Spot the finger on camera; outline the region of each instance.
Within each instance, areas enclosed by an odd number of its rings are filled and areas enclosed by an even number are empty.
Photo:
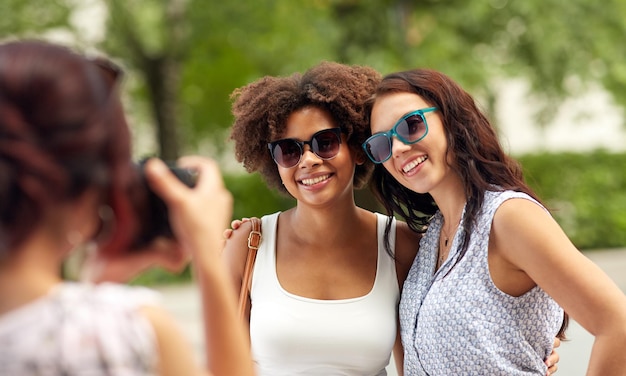
[[[223,186],[223,180],[219,166],[215,160],[206,157],[196,156],[185,156],[178,159],[177,164],[179,167],[196,170],[198,174],[197,179],[197,185],[207,184],[207,181],[218,186]]]
[[[211,158],[200,156],[191,155],[179,158],[177,162],[178,167],[193,170],[197,173],[195,188],[207,192],[205,193],[216,192],[226,192],[227,190],[222,175],[221,170],[217,162]]]
[[[151,158],[145,163],[145,167],[144,169],[147,181],[153,191],[165,201],[169,202],[183,196],[187,191],[188,187],[183,183],[172,173],[164,162],[157,158]]]

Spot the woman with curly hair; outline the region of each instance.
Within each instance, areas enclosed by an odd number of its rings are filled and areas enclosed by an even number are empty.
[[[288,210],[262,217],[263,240],[257,254],[250,293],[251,307],[247,312],[253,356],[260,375],[384,375],[396,340],[397,307],[402,282],[415,255],[419,237],[404,224],[391,220],[389,242],[394,255],[386,253],[382,235],[388,218],[358,207],[354,199],[354,189],[364,186],[368,180],[373,166],[359,147],[369,128],[364,106],[381,77],[372,68],[323,62],[303,73],[284,77],[265,77],[234,92],[232,137],[237,158],[249,172],[259,171],[270,186],[295,198],[296,206]],[[234,285],[240,288],[247,251],[247,235],[251,227],[245,222],[228,240],[223,254],[230,266]]]
[[[609,277],[578,251],[525,182],[519,164],[503,152],[495,130],[470,95],[445,74],[427,69],[416,69],[387,75],[376,89],[371,112],[371,135],[362,145],[368,156],[377,165],[371,185],[388,212],[404,219],[413,228],[427,228],[420,244],[420,250],[405,282],[400,305],[400,324],[405,353],[404,373],[408,375],[540,375],[545,373],[544,357],[550,353],[554,336],[561,336],[567,324],[566,311],[596,338],[588,371],[588,375],[624,375],[626,371],[626,297]]]

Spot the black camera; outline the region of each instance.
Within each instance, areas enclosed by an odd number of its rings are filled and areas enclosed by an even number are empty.
[[[145,160],[141,160],[136,166],[138,173],[138,183],[131,193],[132,202],[137,218],[138,228],[130,245],[131,250],[141,249],[151,243],[155,238],[159,237],[174,238],[170,223],[166,204],[151,190],[145,178],[144,170]],[[173,164],[167,163],[170,170],[181,182],[190,187],[194,187],[197,180],[197,172],[193,170],[177,167]]]

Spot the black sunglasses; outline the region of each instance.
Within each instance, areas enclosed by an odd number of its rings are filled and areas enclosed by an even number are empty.
[[[290,168],[295,166],[299,163],[304,152],[304,145],[309,145],[311,150],[315,155],[324,160],[328,160],[334,158],[339,152],[341,141],[341,128],[330,128],[315,133],[309,141],[301,141],[291,138],[281,139],[268,143],[268,147],[274,162],[285,168]]]

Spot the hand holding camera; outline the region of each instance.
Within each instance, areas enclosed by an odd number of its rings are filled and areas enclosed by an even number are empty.
[[[138,174],[138,182],[130,194],[133,198],[134,209],[138,222],[139,227],[133,236],[130,245],[130,250],[134,251],[146,248],[156,239],[161,237],[172,239],[175,237],[170,224],[168,210],[167,206],[160,196],[155,193],[148,183],[145,171],[145,166],[148,159],[145,159],[136,164],[136,170]],[[181,167],[171,163],[166,163],[167,167],[174,176],[188,187],[193,188],[196,184],[198,174],[196,170]]]
[[[98,252],[89,254],[83,266],[82,278],[94,282],[108,281],[125,282],[140,273],[156,265],[174,273],[181,272],[191,258],[208,258],[210,263],[217,263],[222,243],[221,232],[231,218],[233,201],[232,196],[223,183],[222,176],[216,163],[208,158],[194,156],[180,158],[178,166],[169,166],[156,158],[140,163],[141,183],[137,189],[135,207],[138,216],[139,228],[130,247],[129,252],[122,252],[116,255],[103,255]]]
[[[224,185],[218,165],[212,160],[202,157],[192,156],[180,158],[178,167],[197,172],[197,179],[194,189],[190,188],[172,173],[162,161],[155,159],[147,161],[145,167],[146,178],[150,187],[166,204],[169,214],[169,220],[173,235],[181,245],[191,251],[202,250],[211,245],[217,240],[222,241],[221,232],[231,219],[232,213],[233,199],[231,194]]]

